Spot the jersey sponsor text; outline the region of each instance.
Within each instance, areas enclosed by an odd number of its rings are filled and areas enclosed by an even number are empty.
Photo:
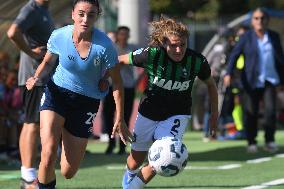
[[[167,83],[165,79],[160,79],[156,76],[153,81],[153,84],[164,89],[171,90],[175,90],[184,91],[188,89],[190,85],[190,80],[182,82],[169,80],[168,79]]]

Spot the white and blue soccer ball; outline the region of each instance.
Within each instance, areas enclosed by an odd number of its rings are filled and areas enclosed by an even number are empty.
[[[186,165],[188,160],[188,152],[186,147],[182,142],[181,140],[176,138],[170,137],[166,137],[155,141],[150,148],[148,154],[148,160],[150,165],[158,175],[169,177],[174,176],[182,172]]]

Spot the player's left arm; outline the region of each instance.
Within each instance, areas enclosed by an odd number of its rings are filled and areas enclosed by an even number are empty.
[[[132,134],[129,131],[124,119],[124,90],[120,73],[120,70],[117,64],[116,66],[115,66],[108,70],[108,73],[112,80],[113,90],[113,95],[116,107],[116,116],[115,123],[113,129],[111,138],[112,137],[113,138],[116,132],[117,132],[124,143],[126,144],[126,141],[132,142],[133,138]]]
[[[214,79],[210,76],[208,79],[204,80],[204,82],[206,85],[208,89],[208,93],[209,95],[211,108],[210,119],[210,133],[212,137],[216,136],[217,129],[218,111],[218,94],[216,85]]]
[[[198,76],[206,85],[208,89],[209,99],[210,97],[211,112],[209,122],[210,120],[210,132],[211,136],[215,137],[216,135],[217,129],[218,111],[218,94],[216,84],[214,80],[211,76],[211,70],[209,65],[205,57],[203,57],[203,58]]]

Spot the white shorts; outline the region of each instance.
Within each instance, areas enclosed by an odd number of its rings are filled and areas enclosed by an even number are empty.
[[[160,139],[163,137],[168,137],[166,136],[175,137],[181,139],[182,139],[184,133],[186,128],[188,125],[191,118],[191,115],[177,115],[170,117],[167,119],[163,121],[154,121],[147,118],[138,113],[136,120],[135,126],[133,130],[133,134],[135,139],[131,145],[131,149],[135,150],[136,151],[148,151],[150,147],[155,140]]]

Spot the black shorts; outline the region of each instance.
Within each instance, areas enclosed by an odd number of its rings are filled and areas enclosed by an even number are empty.
[[[20,86],[21,96],[23,101],[24,119],[24,123],[39,123],[40,119],[39,118],[39,111],[40,101],[43,93],[44,87],[40,86],[37,86],[35,87],[31,90],[26,90],[28,89],[24,86]]]
[[[93,121],[97,113],[100,104],[100,100],[89,97],[76,93],[64,88],[55,85],[51,80],[47,85],[42,96],[41,102],[40,111],[45,110],[52,110],[60,115],[65,118],[65,122],[64,127],[74,136],[82,138],[88,138],[92,134],[93,128]]]

